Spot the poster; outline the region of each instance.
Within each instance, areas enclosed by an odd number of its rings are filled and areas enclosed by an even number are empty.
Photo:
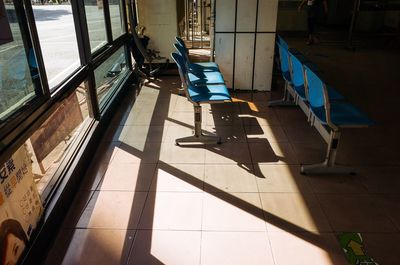
[[[19,259],[37,224],[43,212],[42,203],[35,184],[33,178],[31,155],[27,150],[26,145],[21,146],[7,162],[0,166],[0,265],[12,264],[16,264]]]
[[[0,0],[0,45],[2,45],[6,43],[14,41],[13,40],[13,38],[9,22],[7,16],[5,7],[4,2],[4,0]]]
[[[364,250],[364,246],[363,239],[360,233],[347,232],[339,235],[339,241],[342,248],[346,256],[346,258],[350,265],[378,265],[378,263],[374,261],[374,259],[367,255]]]

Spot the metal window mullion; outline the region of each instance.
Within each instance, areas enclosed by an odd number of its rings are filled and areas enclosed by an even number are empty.
[[[45,97],[50,97],[50,90],[49,86],[42,53],[41,50],[40,42],[35,22],[34,14],[30,0],[22,0],[25,7],[25,11],[28,29],[29,29],[30,35],[35,56],[38,68],[38,70],[41,82],[41,86],[42,92]]]
[[[201,0],[200,3],[200,16],[197,17],[200,17],[200,48],[203,49],[203,15],[204,15],[203,13],[205,9],[204,7],[203,9],[204,0]]]
[[[131,10],[132,14],[131,17],[133,21],[132,22],[132,27],[131,31],[134,31],[136,27],[138,24],[138,17],[136,5],[136,1],[134,0],[130,0]]]
[[[211,52],[211,61],[215,62],[215,47],[216,29],[216,1],[214,0],[210,0],[211,9],[210,12],[210,34],[209,32],[210,38],[210,48],[212,49]]]
[[[78,43],[78,47],[80,59],[82,65],[88,65],[89,70],[88,72],[87,81],[85,81],[85,85],[87,89],[87,98],[90,118],[91,117],[99,121],[100,115],[99,104],[96,91],[96,87],[94,75],[94,70],[91,61],[92,57],[91,52],[90,41],[85,10],[84,0],[71,0],[71,6],[72,8],[75,27],[76,34]]]
[[[85,65],[89,63],[91,59],[91,52],[90,41],[86,16],[84,0],[71,0],[71,6],[73,15],[75,30],[77,38],[79,55],[81,63],[81,65]]]
[[[234,34],[234,39],[233,56],[233,68],[232,85],[232,89],[235,90],[235,79],[236,61],[236,49],[237,31],[237,26],[238,18],[237,20],[238,8],[238,0],[235,0],[235,17]]]
[[[128,23],[128,21],[131,27],[129,32],[129,28],[127,23],[126,27],[127,31],[127,33],[131,33],[134,29],[133,9],[132,5],[133,5],[131,0],[127,0],[125,4],[126,18],[126,22]]]
[[[189,22],[188,5],[188,0],[186,0],[184,1],[185,7],[184,5],[185,11],[185,16],[184,21],[185,19],[185,37],[187,42],[189,39]]]
[[[126,62],[130,71],[133,71],[133,65],[130,54],[130,49],[128,45],[124,45],[125,57]]]
[[[100,120],[100,111],[99,102],[96,89],[96,83],[95,79],[94,70],[91,66],[90,69],[87,80],[85,83],[86,88],[87,86],[88,103],[90,107],[91,113],[90,112],[91,117],[92,117],[97,120]]]
[[[111,21],[109,5],[109,1],[107,0],[103,0],[103,7],[105,22],[106,32],[107,36],[107,40],[108,44],[111,44],[113,40],[112,31]]]
[[[127,9],[126,0],[121,0],[120,2],[121,6],[120,11],[121,9],[121,19],[123,20],[124,24],[125,33],[129,33],[128,28],[128,15]],[[126,44],[125,47],[125,57],[129,70],[133,70],[132,60],[131,59],[129,45],[130,43],[130,39],[128,42],[128,47]]]
[[[191,27],[192,25],[191,32],[192,33],[191,40],[192,45],[191,48],[193,49],[195,48],[194,39],[194,3],[195,2],[191,1]]]
[[[127,4],[125,0],[120,0],[120,6],[121,18],[121,22],[123,22],[123,28],[125,32],[125,33],[129,33],[128,26],[128,19],[126,7]]]
[[[255,74],[256,60],[257,38],[258,32],[257,34],[258,28],[258,22],[259,4],[259,0],[257,0],[256,6],[256,10],[255,27],[254,41],[253,54],[253,59],[252,72],[252,76],[251,95],[251,101],[253,101],[254,90]]]

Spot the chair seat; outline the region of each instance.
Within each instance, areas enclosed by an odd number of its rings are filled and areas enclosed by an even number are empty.
[[[224,101],[231,100],[231,97],[229,92],[226,86],[221,84],[222,85],[209,85],[189,86],[188,88],[189,96],[193,101],[198,102]]]
[[[190,83],[195,84],[193,85],[210,84],[225,84],[224,79],[221,73],[219,72],[203,72],[201,73],[188,73],[188,75]]]
[[[195,73],[212,72],[219,72],[219,70],[218,66],[204,66],[196,64],[189,64],[189,70],[191,73]]]
[[[329,100],[332,101],[344,100],[344,96],[342,95],[335,89],[331,86],[327,86],[328,96],[329,96]]]
[[[330,104],[331,108],[330,110],[331,116],[331,122],[337,126],[365,126],[372,125],[373,121],[368,118],[368,117],[355,107],[351,104],[346,102],[334,102]],[[326,119],[325,110],[324,106],[320,108],[312,109],[313,112],[317,117],[323,124],[327,124]]]
[[[198,62],[196,63],[190,63],[189,66],[190,68],[194,67],[201,68],[209,68],[219,70],[218,64],[217,64],[214,62]]]
[[[337,91],[332,87],[327,87],[330,101],[337,101],[344,100],[344,97]],[[300,85],[298,86],[294,85],[294,89],[299,96],[303,101],[306,101],[306,96],[305,92],[304,85]]]

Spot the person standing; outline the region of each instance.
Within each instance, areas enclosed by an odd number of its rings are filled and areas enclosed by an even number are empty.
[[[315,25],[317,21],[319,6],[322,2],[325,15],[327,15],[328,11],[328,7],[327,0],[302,0],[298,8],[299,13],[300,12],[303,6],[307,3],[307,17],[308,33],[308,37],[307,46],[319,41],[318,40],[314,34],[315,26]]]

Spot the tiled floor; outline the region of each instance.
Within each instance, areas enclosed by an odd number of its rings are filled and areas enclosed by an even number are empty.
[[[326,62],[327,58],[314,54],[327,53],[330,57],[349,54],[346,50],[322,47],[303,48],[307,55],[320,64],[338,88],[343,84],[349,86],[340,91],[378,121],[376,127],[366,130],[351,130],[344,132],[339,154],[339,162],[356,166],[358,172],[357,176],[304,176],[299,174],[299,163],[318,162],[324,158],[325,144],[315,129],[309,127],[302,112],[295,108],[267,108],[268,99],[276,94],[257,93],[251,103],[249,93],[234,93],[234,97],[243,101],[203,108],[203,128],[210,132],[216,132],[225,139],[223,145],[179,147],[174,144],[175,138],[190,135],[193,128],[193,112],[191,104],[175,91],[180,86],[178,77],[167,77],[145,84],[137,98],[132,91],[125,99],[104,137],[60,232],[45,263],[49,265],[63,264],[106,265],[122,264],[191,265],[256,265],[335,265],[348,264],[336,238],[339,232],[361,232],[364,238],[366,252],[382,265],[399,265],[400,237],[400,154],[396,132],[400,128],[385,116],[380,108],[372,108],[366,100],[373,100],[358,97],[359,85],[352,75],[341,82],[340,75]],[[346,57],[351,63],[348,68],[355,67],[359,58],[361,64],[370,62],[358,53]],[[373,92],[378,82],[361,80]],[[385,61],[387,56],[384,52],[374,63]],[[389,83],[382,79],[382,86]]]

